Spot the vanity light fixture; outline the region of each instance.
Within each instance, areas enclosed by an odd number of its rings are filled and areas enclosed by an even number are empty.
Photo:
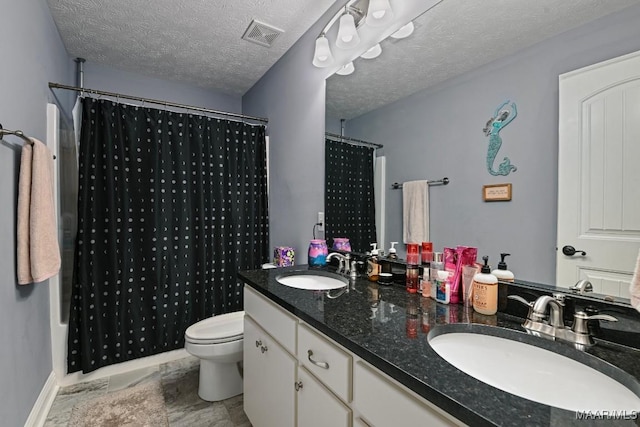
[[[344,6],[329,21],[322,30],[315,43],[315,50],[312,63],[319,68],[323,68],[342,64],[346,61],[353,60],[357,53],[367,50],[359,56],[365,59],[372,59],[378,57],[382,51],[380,42],[369,48],[369,46],[361,47],[361,38],[358,30],[362,30],[361,26],[370,27],[380,27],[375,29],[369,28],[365,31],[367,44],[376,42],[375,38],[380,39],[387,28],[398,24],[394,19],[394,13],[389,0],[348,0]],[[392,38],[403,38],[412,34],[414,27],[411,22],[393,33]],[[339,69],[335,74],[346,75],[354,73],[354,64],[350,63]],[[331,32],[332,42],[325,36],[330,32],[332,26],[338,22],[337,32]],[[345,51],[332,53],[334,35],[335,33],[335,47]],[[333,53],[336,53],[335,59]]]
[[[354,16],[347,11],[349,10],[345,10],[345,13],[340,17],[338,34],[336,41],[336,46],[342,49],[348,49],[356,47],[360,43],[360,38],[357,32],[356,27]]]
[[[336,73],[337,74],[345,76],[348,75],[352,74],[355,70],[355,68],[353,62],[349,62],[349,63],[340,68]]]
[[[382,49],[379,43],[369,49],[360,56],[361,58],[368,59],[372,59],[377,57],[382,53]]]
[[[315,43],[315,50],[313,62],[312,62],[315,67],[322,68],[327,67],[333,64],[334,60],[329,44],[328,40],[323,32],[317,39]]]
[[[374,27],[379,26],[383,26],[389,24],[392,20],[394,15],[388,0],[370,0],[366,18],[366,23],[369,25]]]
[[[410,21],[410,22],[402,27],[398,30],[389,36],[395,39],[402,39],[407,37],[412,34],[415,28],[415,27],[412,21]]]

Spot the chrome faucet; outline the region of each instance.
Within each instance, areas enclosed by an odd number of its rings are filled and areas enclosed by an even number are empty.
[[[531,302],[526,301],[525,299],[517,295],[509,295],[508,298],[519,302],[529,307],[529,312],[526,320],[522,326],[533,334],[538,334],[573,343],[578,348],[582,349],[594,345],[594,341],[588,330],[587,324],[588,320],[594,320],[617,321],[615,317],[609,315],[601,314],[589,316],[583,311],[578,311],[573,314],[573,323],[571,328],[565,326],[563,318],[565,304],[564,303],[564,294],[554,292],[553,296],[544,295]]]
[[[331,252],[326,258],[327,263],[334,258],[337,258],[339,261],[339,265],[337,271],[339,273],[349,274],[351,270],[352,265],[350,263],[351,258],[349,254],[342,254],[338,252]]]
[[[534,319],[541,321],[547,320],[548,325],[554,329],[565,328],[563,319],[564,311],[564,296],[561,294],[554,294],[554,296],[543,295],[536,300],[533,306],[532,315]],[[549,308],[549,314],[548,319],[546,313]]]
[[[570,287],[570,290],[575,293],[582,294],[593,291],[593,287],[590,281],[586,280],[587,279],[583,279],[579,281],[574,285],[575,286]]]

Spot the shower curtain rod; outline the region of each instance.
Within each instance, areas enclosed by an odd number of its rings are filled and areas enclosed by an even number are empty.
[[[354,138],[344,136],[328,132],[325,132],[325,136],[336,141],[353,142],[359,144],[371,146],[377,149],[379,148],[383,148],[383,145],[362,140]]]
[[[166,107],[173,107],[219,115],[233,117],[241,119],[251,120],[264,123],[268,123],[268,119],[264,118],[228,112],[221,111],[171,102],[116,93],[80,87],[69,86],[51,82],[49,82],[49,89],[59,89],[70,90],[83,93],[120,98],[137,101],[145,103],[150,103],[159,105],[163,105]]]

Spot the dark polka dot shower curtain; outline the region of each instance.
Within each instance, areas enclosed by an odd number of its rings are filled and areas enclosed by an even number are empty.
[[[325,235],[328,240],[328,245],[332,244],[331,239],[344,237],[349,238],[352,251],[363,253],[371,249],[370,244],[376,241],[373,153],[373,148],[325,139]]]
[[[265,127],[245,123],[85,98],[83,102],[79,166],[78,225],[68,342],[68,372],[89,372],[104,366],[184,347],[185,329],[202,318],[243,309],[242,288],[236,277],[237,270],[257,268],[269,259],[268,212]]]

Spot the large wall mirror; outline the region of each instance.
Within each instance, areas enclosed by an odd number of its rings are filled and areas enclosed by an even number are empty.
[[[381,42],[382,54],[375,59],[354,61],[355,72],[349,75],[333,75],[327,79],[326,131],[385,145],[378,153],[386,158],[385,211],[385,243],[402,240],[402,192],[391,188],[393,182],[450,177],[450,185],[429,188],[430,237],[435,250],[458,245],[474,246],[496,266],[501,252],[511,253],[508,264],[517,279],[568,289],[574,282],[556,283],[557,250],[558,162],[558,79],[561,74],[640,50],[640,30],[636,29],[640,8],[636,0],[624,0],[608,3],[590,0],[568,4],[551,0],[531,2],[525,0],[492,2],[490,7],[483,1],[445,0],[414,19],[414,33],[405,39],[387,39]],[[489,138],[482,130],[504,102],[517,105],[517,115],[501,134],[502,144],[493,164],[495,171],[506,156],[516,169],[505,175],[493,175],[487,166]],[[482,197],[483,185],[512,184],[511,201],[487,202]],[[624,301],[628,296],[628,285],[594,279],[594,294],[614,295]]]

